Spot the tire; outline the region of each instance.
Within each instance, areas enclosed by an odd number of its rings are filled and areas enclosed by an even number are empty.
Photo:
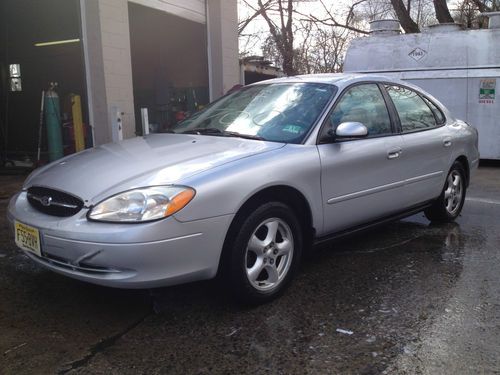
[[[424,212],[426,217],[432,222],[445,223],[454,221],[460,214],[465,200],[466,190],[466,175],[463,167],[460,162],[455,161],[447,176],[444,187],[441,194],[431,207],[427,208]]]
[[[256,305],[271,301],[281,295],[291,281],[300,263],[303,245],[303,235],[300,223],[292,209],[280,202],[270,202],[261,205],[237,222],[233,236],[228,237],[229,242],[225,245],[226,261],[222,264],[223,280],[225,285],[236,299],[246,304]]]

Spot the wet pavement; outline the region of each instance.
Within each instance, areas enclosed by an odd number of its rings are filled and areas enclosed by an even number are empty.
[[[272,303],[254,308],[243,308],[224,298],[211,281],[151,291],[116,290],[89,285],[54,274],[33,264],[16,249],[5,221],[7,198],[19,185],[21,178],[13,176],[0,176],[0,373],[5,374],[178,374],[500,374],[500,167],[482,167],[471,185],[462,215],[455,224],[436,226],[431,224],[420,214],[314,250],[304,263],[298,277],[282,298]]]

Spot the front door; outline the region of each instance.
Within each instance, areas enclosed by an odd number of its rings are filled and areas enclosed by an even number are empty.
[[[403,142],[400,134],[394,134],[390,118],[383,95],[376,84],[366,83],[350,87],[344,92],[329,117],[329,125],[334,129],[342,122],[362,122],[368,129],[368,137],[360,139],[336,140],[330,143],[318,145],[322,168],[321,173],[322,196],[324,205],[324,234],[336,232],[383,217],[401,210],[404,206],[404,180],[401,164]]]

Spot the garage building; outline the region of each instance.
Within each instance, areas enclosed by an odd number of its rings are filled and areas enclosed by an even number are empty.
[[[78,134],[75,123],[82,122],[84,148],[143,134],[146,128],[153,132],[166,131],[177,122],[221,95],[240,81],[237,39],[237,2],[229,0],[0,0],[0,148],[2,160],[28,166],[36,160],[42,92],[47,92],[53,82],[60,110],[56,120],[60,123],[64,155],[74,152]],[[47,156],[46,117],[41,138],[42,159]],[[44,94],[45,108],[55,98]],[[81,104],[75,105],[75,97]]]

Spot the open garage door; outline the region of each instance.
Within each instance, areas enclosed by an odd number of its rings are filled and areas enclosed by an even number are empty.
[[[129,11],[130,33],[136,127],[137,134],[142,134],[142,125],[141,108],[147,108],[150,132],[161,132],[165,131],[209,102],[209,86],[206,25],[185,19],[169,13],[129,2]]]
[[[74,138],[72,132],[72,113],[70,94],[80,95],[83,122],[87,123],[84,69],[80,28],[80,4],[78,0],[0,0],[0,69],[1,73],[0,116],[2,164],[27,165],[35,161],[37,152],[40,109],[42,90],[48,90],[50,82],[58,82],[56,91],[60,100],[60,124],[62,136],[62,148],[65,155],[74,151]],[[42,159],[47,157],[46,128],[42,133]]]

